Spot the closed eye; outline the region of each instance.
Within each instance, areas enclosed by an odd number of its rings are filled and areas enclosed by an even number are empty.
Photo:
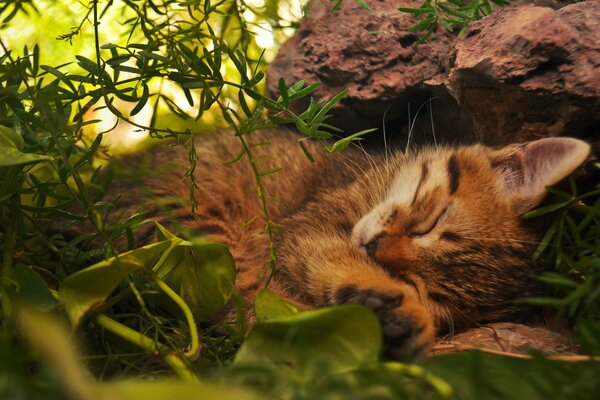
[[[447,206],[441,210],[439,214],[434,218],[428,220],[423,223],[418,225],[409,232],[408,235],[410,238],[421,237],[428,234],[433,231],[433,230],[437,225],[441,218],[448,210],[448,206]]]

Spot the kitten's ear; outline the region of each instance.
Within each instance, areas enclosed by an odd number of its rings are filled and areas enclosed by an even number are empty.
[[[546,194],[546,186],[554,185],[574,171],[590,155],[590,145],[583,141],[571,138],[547,138],[518,145],[512,145],[492,152],[490,156],[492,167],[498,171],[503,185],[502,190],[513,202],[515,208],[520,212],[525,212],[538,204]]]

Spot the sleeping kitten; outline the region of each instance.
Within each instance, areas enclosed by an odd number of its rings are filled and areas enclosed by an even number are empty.
[[[519,217],[537,205],[545,194],[545,187],[556,183],[568,175],[588,157],[591,148],[584,142],[569,138],[551,138],[494,149],[480,145],[457,147],[424,148],[415,153],[370,156],[354,148],[340,154],[327,155],[315,144],[309,144],[315,162],[305,158],[292,132],[283,130],[254,133],[246,138],[254,144],[255,164],[262,172],[281,166],[283,171],[263,178],[271,218],[282,227],[274,244],[278,256],[276,277],[269,288],[309,308],[346,303],[360,303],[372,309],[381,320],[386,347],[393,356],[422,353],[430,346],[436,333],[488,322],[519,319],[529,311],[519,300],[535,293],[536,286],[532,278],[536,272],[531,260],[540,236]],[[199,218],[193,218],[187,203],[189,184],[181,180],[188,158],[182,148],[160,148],[150,153],[133,156],[125,162],[138,170],[145,164],[155,172],[135,182],[130,179],[119,179],[111,190],[122,195],[117,204],[118,208],[147,211],[146,217],[153,218],[184,236],[201,236],[227,244],[235,258],[238,272],[236,286],[251,305],[257,290],[264,286],[264,268],[269,256],[261,205],[256,194],[256,185],[247,158],[228,166],[223,163],[236,158],[241,150],[238,140],[229,134],[198,138],[196,175],[198,182]],[[147,227],[138,232],[138,245],[150,242],[154,233]]]

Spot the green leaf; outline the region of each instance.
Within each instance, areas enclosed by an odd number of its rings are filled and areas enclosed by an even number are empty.
[[[298,314],[300,311],[295,305],[279,297],[268,289],[262,289],[256,294],[255,305],[255,312],[257,321],[264,322],[269,320],[282,318],[292,316]]]
[[[25,145],[23,138],[14,130],[4,126],[0,125],[0,147],[10,147],[14,148],[18,150],[22,150]]]
[[[329,152],[333,153],[343,151],[353,141],[361,140],[363,136],[367,134],[377,130],[377,128],[373,128],[365,130],[353,134],[349,136],[339,140],[332,145],[328,150]]]
[[[501,400],[524,399],[532,400],[563,399],[590,399],[595,397],[591,393],[597,393],[600,387],[597,377],[600,376],[600,362],[578,362],[549,360],[538,356],[530,359],[523,359],[502,356],[476,351],[466,351],[444,356],[433,357],[425,362],[425,369],[450,383],[457,399],[468,400],[495,399]]]
[[[307,158],[312,162],[314,162],[315,161],[313,156],[312,155],[304,142],[304,141],[309,138],[302,138],[298,140],[302,150]]]
[[[371,9],[368,5],[364,0],[355,0],[356,3],[365,10],[367,11],[371,11]]]
[[[556,203],[543,207],[536,209],[526,213],[521,216],[522,219],[529,219],[538,217],[553,212],[562,208],[568,205],[572,202],[572,198],[568,200]]]
[[[58,302],[49,289],[43,280],[33,269],[22,266],[17,266],[15,269],[15,279],[18,285],[18,294],[19,298],[39,311],[45,312],[53,309],[57,306]]]
[[[245,98],[244,93],[242,89],[241,88],[238,92],[238,99],[241,107],[245,115],[249,118],[251,117],[253,113],[252,112],[249,107]]]
[[[440,3],[439,2],[438,7],[448,14],[457,17],[464,19],[469,19],[469,15],[466,13],[450,7],[443,4],[444,3]]]
[[[79,55],[74,56],[79,60],[78,65],[85,70],[95,75],[100,75],[100,68],[96,63],[86,57]]]
[[[545,283],[550,285],[571,288],[575,288],[579,285],[575,281],[565,276],[553,273],[545,273],[537,278],[537,279]]]
[[[293,101],[304,97],[312,93],[319,87],[319,83],[314,83],[304,88],[297,90],[293,88],[297,85],[295,85],[290,89],[289,94],[290,101]],[[302,82],[303,84],[303,81],[298,82]]]
[[[46,160],[51,160],[53,157],[38,154],[30,153],[23,153],[13,147],[4,147],[0,146],[0,167],[12,166],[25,164],[34,163]]]
[[[87,398],[94,399],[137,400],[192,399],[221,399],[244,400],[265,400],[271,398],[266,396],[260,395],[250,388],[238,387],[225,384],[217,384],[203,383],[195,381],[183,381],[179,379],[162,379],[153,381],[146,379],[127,379],[114,382],[108,382],[94,386],[93,395]]]
[[[250,80],[249,85],[253,86],[257,84],[263,79],[265,75],[262,71],[258,71],[253,77],[251,81]]]
[[[17,322],[21,334],[27,341],[32,352],[36,354],[39,358],[60,380],[73,398],[84,399],[101,398],[91,394],[96,383],[87,370],[82,364],[80,355],[76,351],[73,339],[61,320],[54,318],[49,313],[41,313],[26,307],[19,307]]]
[[[540,243],[536,249],[533,256],[533,260],[536,261],[548,246],[554,237],[557,231],[559,225],[559,221],[555,221],[550,227],[545,234]]]
[[[191,242],[184,241],[174,248],[164,262],[156,266],[155,270],[158,276],[163,280],[184,299],[196,317],[201,320],[206,320],[221,311],[231,296],[234,289],[235,275],[235,265],[233,257],[225,245],[202,240]]]
[[[289,100],[288,89],[286,85],[283,77],[279,79],[278,84],[279,89],[283,106],[287,107],[289,104],[290,98]]]
[[[426,14],[430,13],[434,11],[433,7],[428,7],[422,8],[424,7],[417,8],[412,8],[402,7],[398,8],[399,11],[417,15]]]
[[[309,380],[323,371],[333,373],[342,372],[377,362],[381,346],[381,332],[377,318],[368,308],[358,305],[346,305],[312,311],[296,312],[290,305],[284,304],[272,294],[263,293],[257,300],[256,307],[263,319],[257,323],[235,356],[234,365],[252,364],[257,365],[267,364],[304,379]]]
[[[427,30],[429,35],[435,30],[435,19],[432,15],[428,15],[421,21],[409,29],[409,32],[417,32],[425,30]]]
[[[92,266],[77,272],[67,277],[62,283],[59,290],[59,298],[65,309],[73,326],[77,326],[85,315],[89,314],[93,309],[104,302],[108,297],[132,272],[143,269],[151,269],[163,253],[172,246],[172,241],[162,241],[153,244],[141,247],[100,262]]]
[[[338,10],[342,4],[344,0],[336,0],[336,4],[334,5],[330,11],[330,12],[334,12]],[[329,0],[332,1],[334,0]]]
[[[311,121],[312,122],[314,121],[318,123],[319,122],[323,121],[328,111],[338,102],[344,97],[348,94],[349,90],[345,89],[338,93],[323,106]]]
[[[149,97],[149,90],[148,86],[144,83],[142,83],[142,95],[139,101],[136,105],[132,110],[129,116],[133,116],[137,114],[143,109],[147,102]]]
[[[117,66],[127,61],[131,58],[131,55],[127,54],[123,55],[120,55],[112,58],[106,61],[106,63],[112,67]]]

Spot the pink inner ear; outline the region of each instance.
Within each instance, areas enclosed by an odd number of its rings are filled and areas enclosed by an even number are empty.
[[[572,143],[568,143],[546,140],[541,140],[539,141],[532,142],[525,146],[523,153],[523,167],[526,172],[535,176],[538,175],[544,176],[552,171],[546,171],[554,169],[555,164],[560,164],[565,157],[569,155],[569,151],[574,149]]]
[[[587,157],[590,151],[590,146],[586,143],[582,141],[570,138],[549,138],[528,143],[523,149],[523,155],[522,159],[526,184],[541,186],[543,188],[557,183],[576,169]]]
[[[492,166],[502,173],[505,193],[517,202],[533,206],[542,199],[546,192],[546,186],[554,185],[571,173],[586,159],[590,151],[590,146],[585,142],[571,138],[549,138],[530,142],[524,145],[506,148],[499,151],[499,155],[492,160]]]

